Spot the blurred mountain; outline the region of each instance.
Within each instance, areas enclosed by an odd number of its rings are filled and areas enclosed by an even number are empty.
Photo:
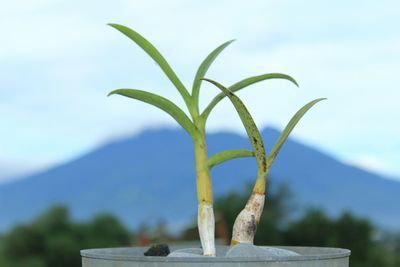
[[[41,166],[41,164],[37,162],[35,164],[23,162],[13,162],[1,161],[0,159],[0,185],[9,181],[18,179],[19,178],[23,178],[31,174],[39,172],[37,171],[39,170],[43,170],[43,166]]]
[[[5,231],[15,224],[29,221],[55,203],[62,203],[68,205],[75,219],[85,220],[97,213],[110,212],[116,215],[129,227],[136,228],[142,223],[155,223],[161,219],[177,228],[195,217],[197,206],[192,141],[183,130],[162,129],[145,131],[138,135],[113,142],[103,146],[75,160],[34,175],[8,183],[0,185],[0,231]],[[287,140],[271,171],[272,183],[276,185],[282,183],[288,184],[295,197],[294,201],[299,208],[314,207],[323,208],[326,212],[334,216],[347,209],[359,216],[365,216],[381,227],[400,230],[400,183],[340,162],[331,156],[293,140]],[[243,190],[246,185],[253,182],[256,171],[256,166],[252,158],[234,160],[217,167],[212,171],[215,196],[235,190]],[[224,149],[250,148],[246,137],[230,133],[224,132],[207,136],[209,155]],[[268,150],[278,138],[279,132],[270,128],[262,131]]]
[[[21,175],[21,172],[17,166],[10,166],[10,164],[3,162],[0,161],[0,184],[8,180],[13,179],[13,177],[15,177]]]

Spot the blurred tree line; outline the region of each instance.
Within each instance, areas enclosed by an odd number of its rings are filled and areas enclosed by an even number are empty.
[[[30,224],[18,226],[0,238],[0,267],[81,267],[81,261],[79,250],[86,248],[128,246],[140,244],[144,245],[148,242],[170,242],[194,240],[198,240],[198,232],[195,226],[188,228],[178,237],[170,237],[163,222],[152,228],[143,225],[136,236],[128,231],[115,217],[105,214],[97,216],[87,223],[76,223],[71,221],[68,211],[65,207],[57,206],[49,210]],[[289,190],[283,186],[267,194],[267,204],[258,228],[255,244],[262,245],[325,246],[349,248],[352,252],[350,267],[391,267],[400,266],[400,236],[391,235],[380,238],[386,242],[375,240],[376,232],[370,222],[354,216],[348,212],[335,219],[330,218],[320,210],[310,210],[295,219],[288,217],[294,211]],[[217,237],[224,242],[229,242],[231,229],[235,218],[247,200],[249,194],[230,193],[216,200],[216,212],[217,222],[216,231]]]
[[[293,204],[291,191],[285,186],[281,186],[266,194],[266,205],[256,233],[255,240],[255,245],[306,246],[318,246],[347,248],[351,250],[350,267],[400,267],[400,235],[381,236],[378,241],[375,237],[377,232],[369,221],[355,216],[349,212],[345,212],[337,218],[329,218],[322,210],[310,209],[296,219],[290,218],[296,208]],[[215,204],[217,221],[216,232],[217,238],[221,239],[223,243],[229,244],[234,221],[237,215],[243,208],[251,192],[249,187],[248,192],[243,194],[232,192],[218,199]],[[198,240],[197,228],[194,226],[184,231],[183,238],[190,240]],[[225,227],[228,231],[223,230]]]
[[[0,239],[0,266],[9,267],[81,267],[81,259],[79,250],[85,248],[90,248],[120,246],[129,246],[131,243],[131,234],[112,216],[106,214],[97,216],[87,223],[83,224],[75,223],[71,222],[68,211],[65,207],[57,206],[51,209],[30,224],[16,227]]]

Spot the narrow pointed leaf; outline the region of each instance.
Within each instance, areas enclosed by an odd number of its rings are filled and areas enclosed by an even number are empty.
[[[244,126],[251,144],[254,150],[255,155],[258,167],[262,172],[266,173],[266,154],[264,145],[263,140],[259,131],[252,117],[242,101],[231,91],[226,88],[222,85],[215,81],[208,79],[203,79],[213,84],[217,87],[230,99],[236,110]]]
[[[170,115],[193,137],[195,131],[194,126],[192,122],[186,114],[176,105],[171,101],[163,97],[149,92],[133,89],[118,89],[109,93],[108,96],[116,94],[124,96],[138,100],[152,105],[157,107],[161,109]]]
[[[192,96],[197,107],[198,104],[199,94],[199,93],[202,80],[201,80],[205,75],[209,68],[213,62],[217,57],[227,46],[231,44],[234,40],[231,40],[224,43],[212,51],[204,60],[199,67],[195,76],[192,89]]]
[[[285,128],[280,135],[280,136],[271,151],[269,156],[268,157],[267,162],[267,166],[269,169],[280,150],[282,146],[287,139],[289,135],[296,125],[309,109],[319,102],[326,99],[327,98],[320,98],[314,100],[310,102],[304,106],[298,111],[296,113],[289,122]]]
[[[209,169],[226,161],[237,158],[244,157],[252,157],[254,156],[254,152],[249,150],[228,150],[217,153],[208,159],[208,165]]]
[[[147,40],[137,32],[125,26],[117,24],[110,23],[108,25],[116,29],[125,35],[133,41],[147,53],[160,67],[169,79],[174,85],[180,93],[184,99],[187,106],[190,102],[190,96],[187,90],[175,73],[170,66],[166,60],[156,48]]]
[[[295,79],[288,75],[279,73],[271,73],[267,74],[264,74],[247,78],[236,83],[229,87],[228,90],[235,92],[255,83],[271,79],[284,79],[290,81],[296,85],[297,86],[299,85],[298,84]],[[206,119],[207,119],[210,113],[215,106],[226,96],[224,93],[220,93],[214,98],[206,108],[203,113],[202,116]]]

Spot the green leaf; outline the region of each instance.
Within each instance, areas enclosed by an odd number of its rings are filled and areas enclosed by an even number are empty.
[[[190,100],[190,95],[187,90],[183,84],[172,69],[168,63],[158,50],[147,40],[137,32],[125,26],[117,24],[110,23],[108,25],[116,29],[125,35],[132,40],[148,54],[160,67],[169,79],[174,85],[180,93],[185,101],[186,105],[190,105],[191,101]]]
[[[251,144],[254,150],[255,156],[257,161],[258,169],[264,173],[266,172],[266,154],[264,145],[263,140],[259,131],[251,115],[247,109],[244,104],[234,93],[217,82],[209,79],[202,79],[209,82],[213,84],[217,87],[230,99],[236,110],[244,126]]]
[[[170,115],[193,137],[195,133],[195,129],[193,123],[183,111],[176,105],[171,101],[163,97],[149,92],[133,89],[118,89],[109,93],[108,96],[112,95],[117,94],[138,100],[152,105],[157,107],[161,109]]]
[[[217,57],[227,46],[231,44],[234,40],[231,40],[224,43],[212,51],[204,60],[199,67],[195,76],[192,89],[192,97],[197,108],[198,105],[199,93],[202,80],[201,80],[205,75],[210,66]]]
[[[287,139],[289,135],[296,125],[308,110],[312,107],[317,103],[321,101],[327,99],[325,98],[321,98],[313,100],[304,106],[298,111],[296,113],[289,122],[285,128],[280,135],[279,139],[277,141],[272,149],[270,154],[267,159],[267,168],[269,169],[280,150],[282,146]]]
[[[227,150],[218,153],[209,158],[207,162],[208,164],[209,169],[226,161],[237,158],[244,157],[252,157],[254,156],[254,152],[249,150]]]
[[[298,84],[295,80],[295,79],[288,75],[279,73],[268,73],[270,74],[265,74],[251,77],[247,78],[236,83],[229,87],[228,90],[235,92],[255,83],[271,79],[284,79],[290,81],[296,85],[297,86],[299,85]],[[210,113],[215,106],[226,96],[224,93],[220,93],[213,99],[203,112],[202,115],[205,119],[207,119]]]

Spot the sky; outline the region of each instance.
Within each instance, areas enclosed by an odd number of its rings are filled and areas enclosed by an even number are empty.
[[[293,138],[322,150],[345,162],[400,180],[400,92],[398,82],[400,66],[400,3],[396,1],[221,1],[154,1],[108,1],[46,0],[0,1],[0,182],[59,164],[79,156],[111,140],[140,132],[147,128],[178,127],[175,121],[158,109],[120,97],[106,97],[108,92],[117,88],[133,88],[147,90],[164,96],[183,106],[182,98],[155,63],[134,43],[106,24],[111,22],[123,24],[136,30],[153,43],[161,52],[186,86],[190,88],[198,66],[209,52],[227,40],[236,39],[215,61],[206,76],[228,86],[244,78],[270,72],[281,72],[292,76],[301,84],[299,88],[283,80],[268,81],[254,85],[238,93],[252,113],[259,128],[270,126],[282,129],[294,113],[307,102],[318,97],[327,97],[328,101],[319,104],[309,112],[293,132]],[[210,116],[208,126],[209,132],[230,131],[245,134],[238,116],[228,101],[223,101]],[[204,84],[201,91],[201,108],[205,106],[218,91],[211,86]]]

